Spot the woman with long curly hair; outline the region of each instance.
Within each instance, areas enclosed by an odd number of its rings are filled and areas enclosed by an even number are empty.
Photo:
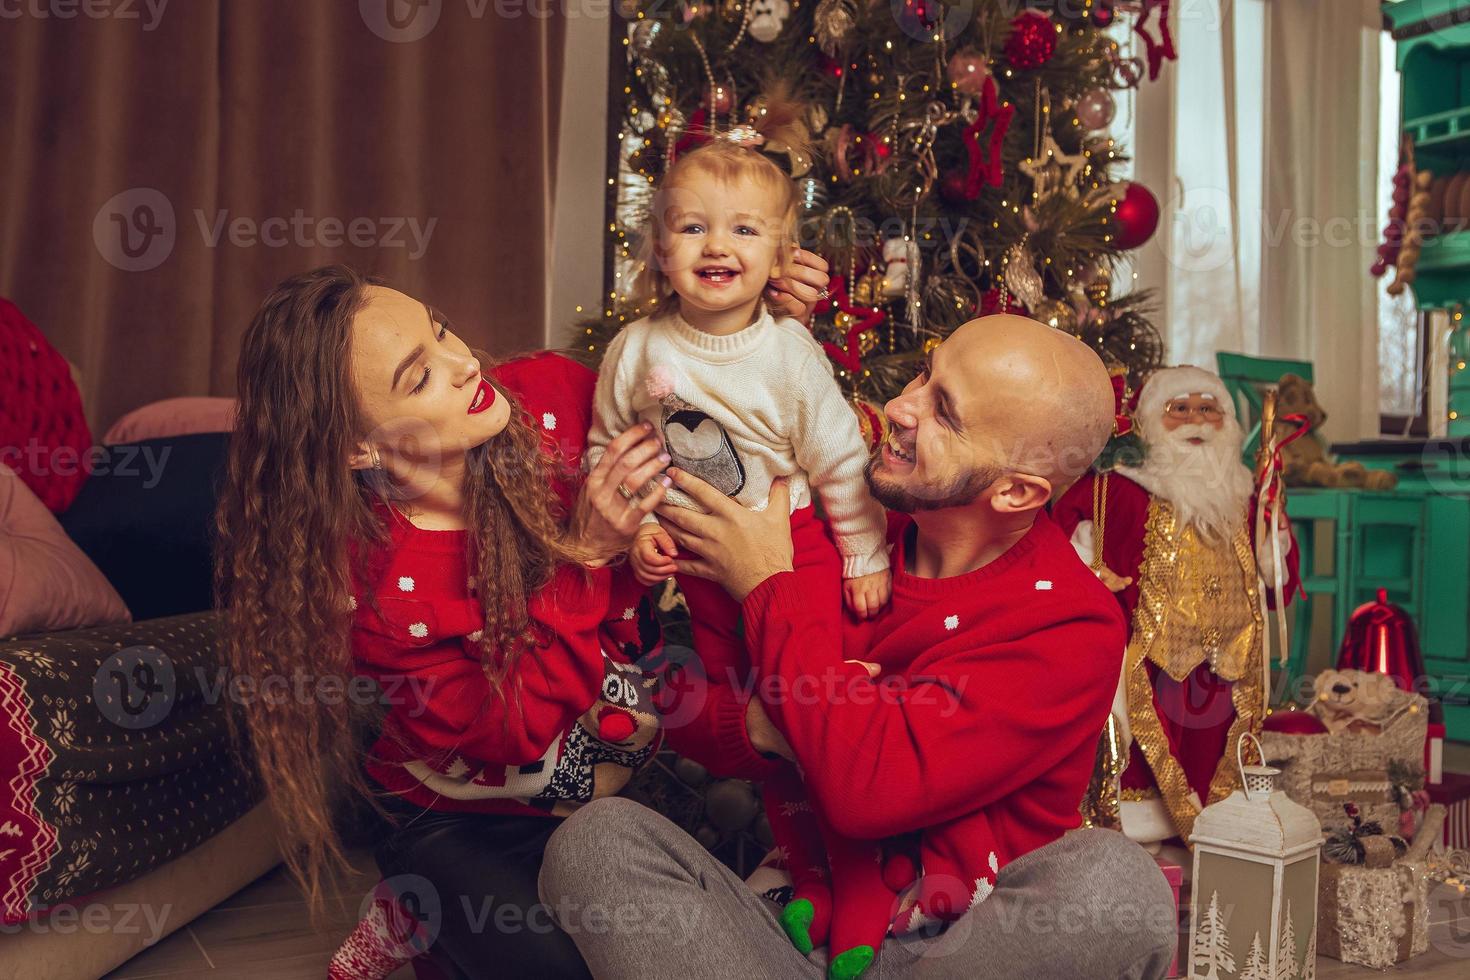
[[[439,911],[405,926],[392,899],[377,904],[376,933],[413,952],[432,940],[468,976],[493,967],[498,975],[582,976],[586,968],[565,933],[549,929],[502,930],[474,918],[486,901],[533,911],[541,852],[561,813],[609,788],[595,785],[589,761],[639,763],[652,752],[657,733],[645,731],[627,753],[628,725],[604,727],[600,754],[588,752],[585,715],[599,699],[610,664],[604,650],[645,654],[648,630],[636,614],[640,594],[607,564],[630,545],[641,518],[662,500],[666,454],[646,426],[625,433],[583,481],[576,468],[590,418],[593,372],[550,353],[489,368],[431,307],[343,267],[327,267],[286,280],[266,298],[244,337],[239,367],[239,413],[218,515],[220,542],[217,574],[228,668],[262,694],[244,705],[242,741],[252,755],[281,825],[284,856],[316,913],[322,908],[326,877],[346,867],[332,812],[345,793],[375,798],[391,827],[376,854],[383,874],[422,878]],[[651,483],[656,489],[640,499],[619,491]],[[371,696],[361,696],[360,676],[378,682]],[[378,733],[364,755],[360,735]],[[336,964],[340,975],[367,967]]]

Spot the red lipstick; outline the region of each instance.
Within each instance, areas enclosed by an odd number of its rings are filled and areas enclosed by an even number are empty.
[[[466,414],[479,414],[494,404],[497,396],[495,388],[482,376]]]

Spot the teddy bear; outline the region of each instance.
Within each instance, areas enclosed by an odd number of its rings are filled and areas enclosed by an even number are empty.
[[[1319,432],[1328,415],[1317,400],[1311,383],[1297,375],[1288,373],[1279,380],[1277,389],[1276,418],[1284,422],[1284,415],[1299,414],[1306,417],[1311,427],[1307,435],[1293,441],[1281,449],[1284,465],[1283,476],[1287,486],[1347,487],[1374,490],[1391,490],[1397,485],[1397,477],[1388,471],[1367,469],[1357,462],[1335,463],[1329,459]]]
[[[1314,684],[1315,698],[1308,711],[1320,719],[1330,733],[1380,734],[1388,724],[1413,702],[1413,696],[1401,691],[1391,676],[1358,670],[1325,670],[1316,676]]]

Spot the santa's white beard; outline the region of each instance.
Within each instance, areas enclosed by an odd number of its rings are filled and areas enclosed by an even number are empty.
[[[1220,431],[1203,424],[1187,424],[1171,431],[1163,429],[1162,424],[1139,426],[1148,451],[1143,464],[1137,468],[1119,466],[1119,472],[1171,503],[1180,522],[1192,526],[1202,535],[1220,538],[1229,538],[1247,517],[1247,508],[1253,489],[1253,478],[1250,470],[1239,460],[1244,438],[1237,423],[1228,417]],[[1190,438],[1200,438],[1205,441],[1198,445],[1189,443]]]

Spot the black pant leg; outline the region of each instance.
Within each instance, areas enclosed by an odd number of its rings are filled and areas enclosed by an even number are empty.
[[[412,892],[414,875],[428,882],[427,894],[406,896],[406,904],[437,924],[433,937],[436,954],[448,957],[468,978],[539,977],[581,980],[591,977],[572,940],[553,922],[549,910],[539,902],[537,884],[546,842],[562,820],[555,818],[407,810],[395,802],[389,810],[400,817],[401,826],[391,832],[376,851],[377,862],[386,879],[402,876]]]

